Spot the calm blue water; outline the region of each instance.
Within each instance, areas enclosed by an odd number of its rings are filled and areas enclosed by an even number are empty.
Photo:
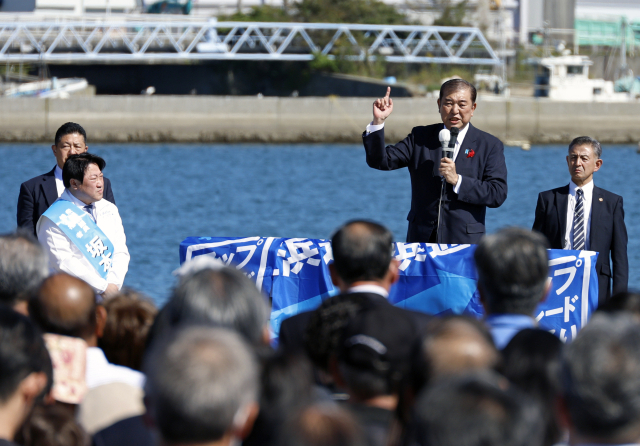
[[[172,271],[179,266],[179,243],[188,236],[270,236],[328,238],[337,226],[349,219],[368,218],[386,224],[394,233],[397,241],[404,241],[410,200],[409,176],[407,171],[381,172],[368,168],[361,145],[276,145],[254,144],[239,145],[121,144],[90,145],[90,151],[104,157],[108,163],[104,174],[110,178],[128,239],[131,261],[125,285],[141,290],[151,296],[160,304],[165,301],[175,282]],[[568,183],[565,146],[534,146],[529,153],[513,147],[506,150],[509,178],[509,197],[500,209],[488,210],[487,225],[489,233],[510,224],[531,228],[538,192]],[[630,286],[640,290],[640,183],[634,181],[640,168],[640,156],[632,146],[616,146],[605,150],[603,167],[596,175],[596,185],[624,196],[629,242]],[[16,206],[20,183],[50,170],[55,163],[50,147],[45,144],[0,144],[0,232],[10,232],[16,227]]]

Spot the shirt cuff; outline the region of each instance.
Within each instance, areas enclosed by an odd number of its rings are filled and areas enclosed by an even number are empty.
[[[367,125],[365,132],[367,134],[372,133],[376,131],[380,130],[384,128],[384,123],[378,125],[374,125],[372,121],[371,123]]]
[[[462,176],[458,174],[458,179],[456,184],[453,189],[454,193],[458,194],[459,192],[462,180]]]

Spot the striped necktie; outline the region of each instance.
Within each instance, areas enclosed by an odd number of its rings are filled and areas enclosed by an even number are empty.
[[[583,195],[583,191],[579,187],[576,191],[576,204],[574,212],[573,229],[573,250],[585,250],[584,216]]]

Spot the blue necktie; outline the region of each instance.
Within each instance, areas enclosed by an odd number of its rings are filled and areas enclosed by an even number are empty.
[[[576,189],[576,204],[574,212],[573,229],[573,250],[585,250],[584,218],[583,191],[580,189]]]
[[[95,219],[93,215],[93,209],[94,205],[92,204],[90,204],[83,207],[83,208],[89,215],[94,222],[95,222]]]

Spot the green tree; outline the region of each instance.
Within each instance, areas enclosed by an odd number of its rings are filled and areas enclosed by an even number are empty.
[[[467,8],[468,0],[464,0],[454,5],[451,0],[439,0],[440,8],[442,11],[442,15],[434,21],[434,25],[441,26],[461,26],[465,25],[465,20],[464,20]]]

